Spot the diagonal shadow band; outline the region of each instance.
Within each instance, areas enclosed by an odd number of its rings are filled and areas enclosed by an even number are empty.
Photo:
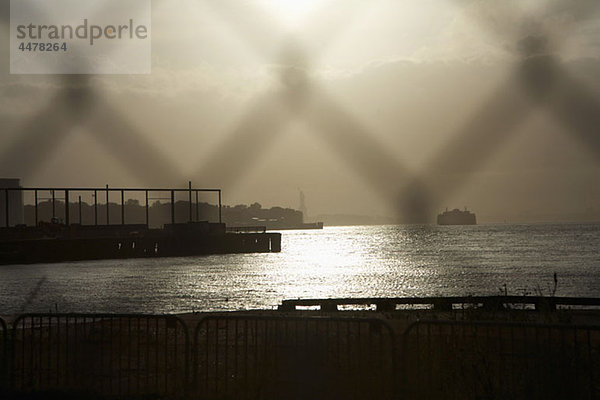
[[[395,158],[389,151],[373,137],[371,132],[352,116],[336,104],[323,89],[313,82],[297,77],[293,79],[287,77],[289,70],[282,75],[287,81],[302,82],[302,85],[288,86],[279,92],[263,97],[240,122],[229,137],[217,150],[201,170],[212,174],[218,174],[224,185],[234,184],[240,177],[240,170],[245,170],[279,138],[285,128],[292,120],[301,119],[317,132],[318,138],[352,170],[363,178],[371,188],[387,199],[396,200],[397,190],[396,183],[408,180],[411,175]],[[233,161],[229,158],[234,154]]]
[[[513,74],[481,108],[458,132],[451,135],[452,139],[430,163],[427,170],[423,172],[421,178],[401,193],[401,199],[424,199],[431,195],[418,194],[418,190],[423,190],[422,182],[428,182],[428,186],[437,188],[439,198],[450,196],[469,182],[469,175],[477,170],[507,141],[516,133],[518,128],[534,107],[543,107],[561,121],[566,128],[571,130],[600,160],[600,139],[593,127],[598,125],[600,113],[600,103],[596,97],[587,91],[566,73],[555,58],[544,53],[546,40],[544,36],[527,36],[519,42],[517,48],[523,52],[524,58],[516,68]],[[577,10],[590,10],[598,6],[587,3]],[[517,14],[509,12],[514,18]]]
[[[555,57],[544,55],[529,57],[524,66],[525,77],[524,82],[528,95],[542,106],[576,138],[600,164],[600,135],[598,131],[600,124],[600,100],[566,70]]]
[[[533,107],[542,105],[538,97],[546,97],[540,87],[534,87],[539,76],[552,75],[540,68],[532,68],[532,62],[527,58],[541,50],[540,45],[544,40],[543,36],[527,43],[519,42],[517,48],[524,52],[526,58],[517,67],[512,77],[500,87],[495,95],[480,107],[479,111],[457,132],[452,135],[450,141],[437,156],[433,157],[427,169],[416,176],[411,177],[369,138],[370,133],[331,101],[323,101],[314,109],[321,110],[312,117],[312,124],[319,128],[321,138],[350,166],[382,194],[389,196],[391,182],[398,182],[404,187],[399,197],[399,215],[404,221],[417,222],[428,222],[432,220],[433,206],[437,206],[436,199],[447,197],[469,182],[471,174],[476,171],[492,157],[505,142],[515,135]],[[590,145],[594,149],[598,148],[598,136],[589,134],[590,124],[584,121],[594,121],[594,117],[600,113],[595,99],[572,82],[564,84],[568,80],[564,74],[558,74],[564,83],[559,85],[562,95],[555,95],[546,99],[555,99],[547,106],[555,109],[554,113],[569,127],[578,131],[582,141]],[[592,9],[596,7],[591,1],[580,7],[579,11]],[[259,42],[250,40],[249,45],[260,51]],[[510,18],[522,17],[512,10],[507,10]],[[315,90],[315,84],[311,82],[311,90],[322,96],[322,92]],[[554,7],[565,6],[557,2]],[[239,31],[240,25],[233,27]]]
[[[369,186],[390,202],[398,211],[399,219],[420,222],[428,219],[426,210],[430,209],[431,194],[422,183],[417,182],[407,171],[376,139],[374,135],[352,116],[332,101],[322,89],[318,88],[315,82],[309,82],[308,73],[304,70],[304,81],[310,95],[311,104],[309,113],[304,109],[297,108],[290,110],[296,118],[308,118],[310,125],[318,131],[318,135],[329,148],[332,153],[336,153],[346,165],[365,180]],[[232,140],[229,140],[215,152],[213,159],[220,160],[224,159],[226,154],[241,143],[252,143],[255,148],[265,148],[277,132],[267,133],[263,131],[257,133],[256,124],[247,124],[253,118],[247,118],[237,128]],[[305,53],[297,41],[292,38],[285,43],[281,54],[288,55],[293,54],[298,59],[305,61]],[[243,33],[247,31],[252,32],[251,28],[238,21],[237,14],[233,13],[234,19],[229,19],[233,29]],[[265,54],[264,49],[260,47],[261,41],[251,34],[244,36],[257,53]],[[403,183],[412,193],[398,205],[398,189]],[[235,176],[239,179],[241,172],[240,165],[231,165],[227,168],[229,177]],[[280,129],[282,125],[280,122],[276,124],[273,118],[264,119],[260,116],[253,121],[270,121],[272,129]],[[221,7],[220,11],[224,16],[231,15],[231,10],[225,8]],[[300,65],[305,68],[308,63],[304,62]],[[264,113],[264,111],[253,110],[251,114],[255,112]],[[268,26],[270,20],[261,25]],[[213,161],[207,165],[216,165]],[[264,17],[259,13],[258,17]],[[287,59],[282,62],[287,63]]]
[[[289,93],[279,91],[278,92],[268,93],[259,98],[245,115],[230,132],[225,140],[220,143],[217,149],[212,151],[206,160],[202,163],[196,175],[203,177],[211,176],[219,180],[219,185],[224,188],[230,188],[238,184],[243,177],[243,173],[248,173],[258,160],[262,156],[274,145],[290,122],[292,118],[285,103],[289,100]]]
[[[0,170],[13,174],[28,177],[41,168],[50,155],[59,150],[69,131],[76,126],[86,128],[101,145],[136,178],[145,184],[155,185],[157,181],[161,184],[170,184],[174,181],[180,181],[182,175],[176,166],[155,146],[147,138],[143,136],[101,97],[95,94],[89,86],[89,78],[81,75],[64,75],[63,80],[63,87],[44,109],[18,130],[14,142],[6,146],[0,157]]]
[[[233,30],[256,54],[266,60],[270,60],[281,55],[281,49],[290,48],[300,43],[298,35],[288,31],[281,23],[263,9],[250,2],[241,2],[237,0],[208,1],[211,10]],[[364,8],[369,4],[365,3],[354,9],[352,13],[345,22],[344,26],[332,24],[325,18],[323,18],[318,6],[312,9],[306,17],[306,20],[311,22],[311,31],[319,31],[319,41],[318,48],[308,48],[305,42],[302,47],[306,50],[311,50],[313,60],[333,46],[335,42],[350,25],[358,18],[362,17]],[[310,34],[310,32],[302,32],[302,34]]]
[[[278,88],[265,93],[253,101],[251,106],[241,119],[212,152],[208,159],[202,162],[198,170],[198,175],[218,177],[220,186],[229,188],[237,184],[243,176],[243,173],[248,173],[257,159],[272,147],[292,121],[300,116],[304,111],[310,91],[310,83],[304,68],[305,62],[303,55],[294,43],[290,42],[282,53],[282,62],[275,71],[279,79]]]
[[[404,209],[403,216],[414,223],[423,223],[432,221],[436,210],[442,206],[441,202],[455,194],[471,180],[474,173],[481,169],[504,144],[517,134],[519,127],[531,111],[531,103],[521,91],[519,81],[513,77],[498,89],[491,98],[487,100],[459,130],[450,134],[448,143],[435,154],[420,172],[399,194],[399,205]]]
[[[348,112],[341,107],[327,94],[325,90],[313,84],[314,95],[311,99],[310,107],[306,117],[309,126],[313,127],[316,136],[329,147],[332,153],[336,153],[347,165],[366,180],[370,186],[384,196],[389,197],[396,194],[396,183],[405,181],[413,174],[399,164],[395,156],[376,139],[373,132]]]
[[[18,131],[14,142],[8,145],[2,153],[0,164],[1,170],[25,177],[31,176],[41,167],[50,154],[58,150],[69,130],[75,126],[85,125],[86,119],[91,118],[88,131],[93,134],[97,142],[101,144],[129,170],[129,172],[145,184],[171,184],[182,176],[174,164],[155,146],[142,135],[103,99],[95,93],[89,76],[85,74],[68,75],[59,75],[61,88],[49,104]],[[9,8],[7,0],[2,7],[2,24],[8,25]],[[32,9],[28,11],[33,15],[39,14],[38,10]]]
[[[448,142],[429,162],[427,169],[430,174],[444,176],[456,174],[467,174],[477,170],[490,159],[492,155],[498,151],[504,143],[516,134],[519,127],[531,111],[532,102],[522,93],[520,77],[512,76],[495,90],[494,94],[474,112],[472,117],[456,132],[450,133]]]
[[[585,89],[563,69],[554,57],[546,55],[527,57],[515,70],[513,74],[462,128],[451,135],[452,139],[432,160],[419,179],[431,188],[438,188],[438,198],[449,197],[469,182],[468,175],[477,171],[508,141],[518,132],[518,128],[527,118],[535,108],[542,108],[560,121],[600,162],[600,139],[596,128],[600,123],[600,101]],[[406,191],[400,196],[409,198],[415,194]]]
[[[274,113],[272,107],[267,107],[268,102],[271,106],[281,103],[286,104],[288,109],[295,107],[294,113],[298,116],[299,108],[298,96],[290,93],[282,94],[260,102],[255,112],[249,113],[251,117],[244,120],[242,124],[245,133],[234,135],[233,140],[245,150],[239,154],[245,154],[246,162],[251,162],[258,152],[256,150],[267,142],[272,142],[273,136],[277,131],[277,126],[283,125],[284,115],[281,109]],[[95,139],[109,148],[127,149],[124,153],[126,159],[134,159],[129,168],[135,170],[136,176],[144,176],[148,171],[148,160],[154,160],[158,163],[167,167],[160,170],[165,172],[165,176],[173,176],[175,168],[168,167],[169,163],[148,145],[143,145],[144,141],[136,139],[132,129],[128,128],[128,134],[126,138],[118,138],[114,136],[115,124],[113,123],[104,130],[104,135],[108,135],[112,138],[107,140],[107,136],[97,134]],[[328,135],[329,142],[335,148],[334,142],[347,144],[342,147],[342,152],[348,160],[353,158],[350,154],[357,154],[356,147],[367,148],[371,150],[361,154],[369,154],[370,161],[388,159],[380,149],[374,150],[377,146],[368,140],[357,141],[360,135],[354,135],[353,140],[340,140],[340,136]],[[214,161],[209,161],[207,169],[212,170],[222,170],[225,174],[226,178],[233,179],[236,175],[230,166],[235,164],[230,162],[220,165]],[[122,120],[115,115],[110,116],[104,104],[102,108],[103,121],[106,125],[111,121],[120,121],[123,127]],[[282,80],[287,84],[298,84],[293,73],[291,77],[287,68],[282,75]],[[374,171],[365,172],[372,182],[378,182],[381,175],[374,173],[375,169],[370,168]],[[213,160],[223,160],[222,153],[218,151]],[[334,111],[334,106],[331,102],[327,105],[330,112]],[[144,154],[138,157],[131,157],[132,154],[140,153]],[[363,167],[374,164],[367,162],[362,162]],[[21,143],[28,143],[30,138],[26,137]],[[288,43],[287,51],[292,47],[293,43]],[[297,49],[293,49],[287,53],[297,53]],[[386,186],[374,184],[381,189]],[[337,116],[341,115],[341,110],[337,110]],[[61,103],[63,99],[59,97],[57,102]],[[28,129],[32,132],[36,132],[36,129]],[[226,146],[229,152],[232,146]],[[364,128],[361,134],[366,135]],[[34,166],[33,160],[29,165]],[[390,167],[384,170],[391,171]],[[352,126],[358,126],[355,122]],[[63,127],[57,127],[57,131]],[[114,147],[113,143],[119,143]],[[251,151],[254,145],[255,151]],[[355,144],[349,146],[350,142]],[[61,133],[56,133],[57,137]]]
[[[80,86],[81,76],[74,76],[63,81],[65,85],[55,97],[51,99],[47,106],[22,126],[16,134],[13,143],[7,145],[0,156],[0,170],[4,171],[9,174],[28,176],[34,173],[61,144],[72,127],[80,123],[88,114],[93,101],[88,89]]]
[[[450,143],[431,163],[427,171],[417,178],[407,173],[382,147],[374,141],[370,132],[333,102],[314,84],[310,83],[311,97],[319,107],[311,107],[310,123],[319,128],[320,136],[325,143],[383,195],[387,197],[393,193],[391,182],[399,182],[398,186],[406,186],[399,198],[408,205],[400,205],[400,214],[416,222],[430,220],[431,205],[438,198],[430,193],[431,187],[438,188],[439,176],[455,173],[463,176],[448,190],[455,190],[468,182],[468,173],[474,171],[487,161],[496,150],[515,133],[517,128],[527,115],[531,107],[524,99],[523,90],[536,102],[543,104],[567,126],[578,132],[579,138],[593,149],[598,149],[598,136],[589,134],[590,123],[598,113],[598,101],[557,68],[551,68],[549,72],[531,67],[532,63],[525,63],[517,69],[516,77],[503,87],[457,134],[453,135]],[[298,117],[306,111],[285,101],[285,94],[280,93],[261,100],[246,116],[227,143],[234,143],[242,149],[239,163],[226,162],[226,155],[229,150],[216,152],[205,168],[209,171],[223,170],[225,176],[233,180],[241,178],[241,171],[266,145],[274,140],[277,134],[291,117]],[[140,151],[139,146],[144,140],[134,138],[131,132],[120,148],[126,156]],[[145,155],[137,159],[138,163],[148,160],[162,160],[151,146],[146,146]],[[540,90],[549,86],[535,83],[539,76],[547,75],[554,90],[549,92]],[[107,106],[102,113],[106,121],[118,118],[110,112]],[[142,177],[144,170],[134,165],[132,169]],[[100,137],[98,141],[106,143],[106,137]],[[440,196],[447,196],[449,192],[443,190]],[[286,105],[287,111],[281,110],[281,105]]]
[[[282,63],[289,66],[281,71],[281,79],[289,93],[285,97],[298,100],[294,102],[286,101],[280,102],[288,108],[284,118],[307,118],[311,126],[319,131],[319,136],[332,152],[337,154],[344,163],[367,181],[368,185],[395,206],[397,198],[397,189],[396,182],[406,181],[410,174],[378,143],[373,134],[351,115],[335,104],[324,91],[308,78],[308,73],[305,69],[307,64],[304,51],[296,40],[289,39],[280,53],[284,56]],[[283,120],[279,105],[270,109],[264,107],[273,106],[272,99],[260,100],[229,137],[215,152],[203,170],[209,172],[216,171],[223,172],[225,185],[240,179],[243,169],[258,157],[258,149],[264,150],[273,143],[278,133],[286,124]],[[429,201],[428,196],[421,196],[417,199],[413,196],[409,204],[399,212],[404,216],[409,216],[413,222],[422,220]],[[229,163],[224,161],[230,153],[245,155],[237,160],[243,162]],[[307,97],[310,98],[310,112],[306,113],[305,104]],[[260,52],[260,47],[255,40],[249,44]],[[290,64],[295,66],[300,64],[300,69],[289,68]],[[241,25],[236,24],[235,29],[239,30]]]
[[[520,52],[527,49],[520,48],[520,40],[528,36],[537,36],[545,41],[551,36],[555,44],[561,45],[568,37],[574,27],[594,17],[599,8],[598,0],[586,0],[570,1],[555,0],[539,1],[538,16],[522,8],[527,4],[518,0],[509,1],[488,3],[475,1],[471,4],[486,7],[493,7],[493,12],[481,13],[469,13],[474,24],[482,30],[490,34],[504,49],[510,52]],[[549,19],[550,23],[561,21],[571,21],[571,26],[565,29],[563,25],[559,35],[550,35],[541,21],[541,15],[552,16],[561,16]],[[464,7],[465,3],[459,0],[452,0],[459,7]],[[516,25],[517,30],[506,29],[512,24]],[[508,43],[503,42],[508,38]]]
[[[186,183],[180,170],[168,157],[164,152],[147,137],[141,134],[139,130],[123,117],[122,113],[117,111],[103,98],[99,96],[95,96],[93,107],[93,111],[89,114],[87,122],[89,130],[93,135],[93,139],[105,149],[126,171],[143,184],[153,186],[166,186],[171,185],[175,182]]]
[[[376,186],[382,195],[387,191],[383,188],[391,182],[405,182],[398,200],[399,218],[405,222],[426,222],[432,220],[434,208],[440,206],[436,201],[450,196],[469,182],[469,175],[478,170],[509,140],[518,132],[518,128],[530,114],[533,108],[543,106],[578,134],[580,140],[600,159],[600,139],[594,128],[600,121],[600,104],[596,98],[584,90],[559,67],[555,60],[547,57],[539,58],[526,60],[516,71],[474,115],[437,155],[433,157],[426,170],[411,179],[396,163],[381,156],[385,153],[374,144],[349,116],[342,114],[331,105],[318,107],[324,112],[321,122],[336,115],[329,123],[321,124],[323,136],[330,141],[330,146],[335,147],[363,177]],[[342,136],[335,137],[336,132],[344,132]],[[333,126],[331,121],[337,121],[337,126]]]
[[[346,165],[350,169],[363,179],[367,185],[377,192],[396,212],[396,217],[399,222],[408,223],[419,223],[427,220],[433,194],[424,183],[414,179],[414,173],[401,164],[391,152],[379,142],[372,132],[351,115],[340,107],[322,89],[316,91],[307,118],[309,125],[315,128],[318,137],[327,145],[331,152],[336,154]],[[397,196],[402,188],[407,195],[401,198]]]
[[[307,118],[306,101],[310,99],[309,103],[316,100],[317,106],[310,106],[312,125],[320,130],[320,134],[332,151],[338,151],[342,159],[369,180],[371,186],[384,193],[389,191],[390,184],[382,184],[382,176],[397,175],[403,170],[373,137],[372,133],[363,127],[361,123],[340,108],[308,77],[306,53],[296,38],[288,37],[280,49],[281,64],[287,67],[282,68],[280,78],[288,94],[278,93],[284,99],[280,103],[287,107],[286,118]],[[262,99],[257,104],[237,126],[229,138],[215,151],[213,158],[202,168],[206,171],[213,171],[215,165],[224,164],[225,155],[237,148],[233,153],[238,154],[243,148],[256,149],[264,149],[271,145],[278,131],[286,125],[281,119],[279,105],[271,112],[259,108],[271,106],[277,101]],[[257,35],[254,25],[248,25],[248,19],[240,18],[240,13],[231,8],[230,1],[216,3],[215,10],[227,20],[235,31],[241,34],[250,33],[243,37],[256,52],[265,56],[272,56],[272,47],[267,52],[263,46],[265,26],[269,28],[269,32],[283,29],[253,6],[246,12],[253,16],[252,21],[262,21]],[[229,171],[224,184],[230,183],[234,178],[239,179],[241,175],[241,165],[237,163],[222,169]],[[253,150],[246,153],[244,158],[245,164],[257,157],[257,152]],[[335,35],[327,35],[327,43],[322,43],[321,51],[334,40]],[[387,164],[381,168],[380,162]],[[264,128],[273,130],[268,133]],[[348,161],[358,162],[354,165]]]
[[[219,1],[210,1],[209,5],[215,16],[228,21],[230,26],[234,29],[240,32],[240,37],[244,39],[244,43],[251,47],[258,54],[267,59],[271,58],[280,50],[280,36],[272,34],[275,32],[281,32],[281,27],[279,27],[277,21],[267,15],[249,2],[243,2],[228,0],[221,0]]]

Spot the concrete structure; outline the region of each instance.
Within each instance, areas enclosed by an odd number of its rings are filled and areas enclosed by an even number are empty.
[[[0,226],[12,226],[19,225],[24,223],[24,215],[23,211],[24,207],[23,202],[23,192],[19,190],[5,190],[12,188],[21,188],[20,179],[14,178],[0,178]],[[8,209],[7,206],[7,199],[8,201]]]
[[[18,179],[0,181],[5,187],[0,186],[0,199],[4,193],[4,203],[0,203],[4,216],[0,230],[0,265],[13,264],[42,263],[102,259],[190,256],[210,254],[254,253],[281,252],[281,233],[226,232],[226,227],[222,220],[221,189],[193,189],[190,182],[187,189],[165,188],[161,189],[151,188],[94,188],[34,188],[20,187]],[[72,192],[90,192],[94,194],[94,225],[71,223],[70,207],[78,205],[69,201]],[[165,224],[160,230],[149,227],[149,195],[155,192],[170,192],[170,224]],[[39,220],[39,192],[52,192],[52,215],[56,206],[55,191],[63,195],[61,205],[64,209],[64,220]],[[134,192],[145,196],[145,223],[126,224],[125,192]],[[198,220],[198,192],[215,192],[218,196],[218,223]],[[35,226],[20,226],[24,218],[23,195],[25,191],[34,193]],[[176,196],[177,192],[188,193],[184,222],[176,222]],[[120,194],[120,222],[110,218],[109,195],[111,191]],[[100,225],[98,219],[98,195],[105,191],[106,224]],[[193,193],[196,198],[196,213],[193,212]],[[116,212],[119,205],[113,203]]]

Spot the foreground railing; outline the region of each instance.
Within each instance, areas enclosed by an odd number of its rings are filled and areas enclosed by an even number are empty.
[[[0,392],[6,392],[9,388],[9,378],[10,358],[8,350],[9,350],[9,335],[6,323],[3,319],[0,319]]]
[[[384,321],[375,319],[276,317],[245,317],[227,316],[205,318],[197,326],[195,334],[193,380],[196,394],[201,398],[208,399],[392,399],[394,395],[394,335],[392,330]]]
[[[57,393],[61,395],[82,397],[88,394],[103,398],[270,399],[390,399],[394,398],[427,399],[477,398],[546,399],[572,398],[593,399],[600,397],[600,327],[523,322],[419,321],[407,326],[398,320],[358,317],[276,314],[267,316],[213,315],[201,319],[192,330],[178,317],[161,315],[57,314],[29,314],[18,317],[9,328],[0,318],[0,398],[10,398],[11,394]]]
[[[189,351],[188,329],[181,320],[172,316],[58,314],[29,314],[18,317],[13,325],[10,387],[16,392],[41,392],[65,390],[82,393],[89,392],[99,395],[120,397],[127,396],[156,396],[183,397],[188,379]]]
[[[600,378],[600,328],[583,326],[500,322],[436,321],[419,321],[409,326],[403,334],[402,377],[402,392],[406,398],[417,399],[598,399]]]
[[[456,309],[474,309],[479,308],[484,310],[493,311],[516,309],[529,309],[541,311],[553,311],[559,308],[595,309],[600,311],[600,298],[568,297],[522,296],[457,296],[455,297],[410,297],[388,298],[349,298],[284,300],[278,308],[282,311],[293,311],[304,308],[314,308],[324,311],[333,312],[345,307],[369,307],[374,310],[386,312],[405,309],[434,309],[440,311],[450,311]]]

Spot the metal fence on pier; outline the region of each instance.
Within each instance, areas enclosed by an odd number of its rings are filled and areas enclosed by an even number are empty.
[[[8,390],[9,386],[9,356],[8,352],[9,346],[9,336],[6,323],[3,319],[0,318],[0,392]]]
[[[198,398],[215,399],[233,398],[238,399],[364,399],[368,398],[389,399],[394,398],[394,335],[392,329],[382,320],[372,319],[277,317],[227,317],[207,317],[198,324],[195,334],[193,380]]]
[[[183,397],[187,383],[189,356],[188,330],[181,320],[173,316],[58,314],[29,314],[18,317],[13,325],[11,383],[12,389],[19,392],[65,391],[79,393],[89,392],[110,397],[141,396],[153,395],[158,396]]]
[[[66,397],[92,394],[99,398],[160,398],[205,399],[245,398],[382,399],[409,398],[445,399],[462,398],[561,399],[566,398],[595,399],[600,397],[600,327],[525,322],[422,320],[408,325],[367,315],[347,317],[329,314],[294,315],[279,313],[271,315],[213,315],[202,318],[191,330],[179,317],[163,315],[63,314],[28,314],[17,317],[9,326],[0,318],[0,399],[48,393]]]
[[[402,392],[405,398],[416,399],[582,399],[596,399],[600,394],[600,329],[595,327],[530,323],[454,321],[420,321],[409,326],[403,334],[402,376]]]

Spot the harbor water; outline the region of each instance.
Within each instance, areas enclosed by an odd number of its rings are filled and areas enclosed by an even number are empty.
[[[508,294],[517,295],[600,296],[600,224],[540,224],[536,225],[418,226],[375,226],[327,227],[322,230],[283,231],[282,253],[220,255],[195,257],[89,261],[57,264],[13,265],[0,267],[0,315],[28,312],[49,312],[174,313],[275,308],[283,299],[346,297],[453,296]],[[553,277],[556,272],[556,288]]]

